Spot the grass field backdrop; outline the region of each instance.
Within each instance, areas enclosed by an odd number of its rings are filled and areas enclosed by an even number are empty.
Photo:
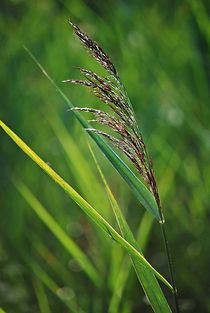
[[[141,205],[120,176],[87,135],[68,108],[66,103],[22,47],[26,45],[72,102],[76,106],[104,107],[101,103],[83,88],[61,83],[63,79],[80,77],[75,65],[100,70],[98,64],[94,62],[75,38],[67,22],[69,17],[91,35],[109,54],[117,67],[135,110],[137,119],[152,158],[162,201],[177,287],[181,312],[203,313],[210,312],[209,283],[210,243],[210,211],[209,207],[210,185],[210,131],[209,127],[210,39],[209,1],[137,1],[117,1],[47,0],[41,1],[3,0],[0,5],[0,87],[1,91],[0,118],[87,200],[114,228],[118,227],[104,184],[88,145],[91,144],[91,148],[115,198],[123,212],[147,259],[165,278],[170,279],[159,225]],[[128,257],[122,248],[101,232],[66,194],[45,175],[1,130],[0,135],[0,293],[0,308],[8,313],[58,313],[62,312],[89,313],[131,313],[151,311]],[[161,283],[164,293],[171,307],[173,302],[170,290]]]

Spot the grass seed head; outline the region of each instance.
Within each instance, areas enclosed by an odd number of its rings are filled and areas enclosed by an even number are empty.
[[[92,113],[95,118],[90,122],[95,122],[106,126],[117,134],[117,137],[111,135],[106,132],[93,128],[91,128],[85,130],[94,132],[110,141],[113,145],[124,153],[134,165],[148,187],[153,194],[159,207],[160,207],[160,200],[151,160],[148,155],[144,141],[136,120],[135,115],[126,91],[122,83],[115,67],[108,55],[103,50],[103,49],[75,24],[69,21],[76,35],[82,43],[88,50],[93,57],[106,69],[108,73],[107,77],[102,77],[90,70],[82,68],[78,68],[81,73],[85,78],[85,80],[80,80],[70,79],[63,81],[84,86],[90,89],[96,97],[100,99],[105,104],[110,107],[113,113],[112,115],[104,111],[90,108],[74,108],[74,110]]]

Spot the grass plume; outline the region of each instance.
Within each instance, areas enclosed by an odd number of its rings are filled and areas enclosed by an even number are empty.
[[[153,194],[159,207],[161,206],[159,194],[155,178],[151,159],[147,152],[143,137],[139,129],[132,106],[125,89],[122,83],[115,67],[109,56],[105,53],[101,47],[77,26],[70,21],[70,24],[73,28],[75,34],[97,62],[103,66],[106,70],[108,75],[105,77],[100,76],[96,73],[84,68],[78,68],[80,72],[84,77],[84,80],[68,79],[63,81],[66,82],[84,86],[91,90],[93,94],[112,110],[113,114],[108,114],[107,112],[90,108],[74,108],[73,110],[92,113],[95,118],[89,122],[95,122],[106,126],[114,132],[116,136],[110,134],[94,128],[88,128],[87,132],[94,132],[104,137],[125,154],[128,159],[133,163],[148,188]]]
[[[153,195],[156,201],[159,211],[161,228],[167,257],[173,289],[176,312],[179,313],[179,308],[177,294],[177,290],[174,279],[171,256],[169,250],[165,226],[164,227],[165,221],[161,205],[159,193],[152,164],[152,160],[147,151],[143,137],[136,120],[134,111],[125,88],[115,67],[111,59],[103,50],[98,43],[94,41],[76,25],[71,21],[69,21],[75,34],[82,43],[87,49],[95,60],[104,67],[107,72],[107,76],[103,77],[88,69],[78,68],[84,78],[83,80],[71,79],[63,80],[66,82],[84,86],[92,91],[92,93],[111,109],[112,113],[110,116],[106,111],[89,108],[74,108],[71,110],[92,113],[94,116],[93,122],[107,126],[109,130],[113,131],[116,135],[112,136],[109,132],[105,132],[94,128],[85,129],[89,132],[94,132],[103,137],[112,143],[112,145],[122,151],[127,158],[132,162],[147,187]]]

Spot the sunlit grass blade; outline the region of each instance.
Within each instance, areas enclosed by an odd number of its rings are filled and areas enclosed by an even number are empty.
[[[55,220],[49,213],[45,208],[33,194],[25,184],[19,181],[15,181],[14,183],[16,187],[23,197],[38,216],[40,219],[48,228],[65,248],[68,253],[75,258],[86,273],[90,279],[94,281],[96,285],[101,285],[101,280],[99,275],[87,257],[82,251],[76,243],[69,237]]]
[[[95,168],[94,169],[94,164],[90,164],[89,160],[86,156],[85,149],[87,149],[86,145],[79,146],[77,140],[75,140],[75,135],[68,131],[60,116],[53,110],[51,106],[47,106],[47,110],[46,115],[48,119],[48,122],[52,130],[60,145],[61,150],[60,151],[63,155],[66,160],[66,164],[69,169],[69,172],[71,176],[75,181],[77,185],[78,191],[89,203],[94,205],[97,209],[105,218],[109,219],[110,215],[110,206],[107,200],[106,193],[105,191],[98,182],[98,174]],[[100,241],[100,249],[104,251],[103,253],[106,253],[105,258],[109,253],[109,241],[103,233],[94,228],[95,240]],[[91,251],[89,251],[93,258],[94,262],[97,267],[100,272],[103,267],[103,259],[100,258],[100,250],[95,251],[95,245],[90,245]],[[88,135],[84,132],[84,138]],[[103,203],[103,206],[100,204]]]
[[[41,313],[51,313],[50,307],[49,304],[46,293],[44,289],[43,285],[39,280],[34,278],[33,280],[33,284],[36,296],[38,301],[40,312]]]
[[[119,307],[120,303],[123,298],[123,293],[126,286],[127,281],[129,277],[130,271],[132,266],[128,258],[126,257],[125,256],[121,263],[120,267],[118,267],[118,272],[115,278],[115,282],[111,299],[109,305],[109,313],[115,313],[119,312]],[[142,252],[144,253],[145,249],[147,245],[154,220],[154,219],[150,213],[146,212],[145,213],[142,219],[138,228],[137,237],[137,242],[138,242]]]
[[[110,264],[109,268],[108,281],[109,289],[112,290],[113,290],[116,284],[116,280],[118,276],[119,270],[120,266],[121,268],[122,261],[125,256],[125,254],[123,250],[122,250],[120,246],[113,246],[110,252]]]
[[[87,161],[84,157],[79,150],[77,142],[73,140],[71,136],[65,126],[59,118],[54,113],[50,113],[49,123],[55,135],[58,139],[65,153],[68,158],[68,162],[69,166],[75,168],[75,179],[80,187],[84,195],[88,196],[89,200],[94,200],[92,196],[93,192],[92,184],[90,186],[89,181],[93,182],[96,180],[94,175],[91,171]]]
[[[116,278],[115,284],[112,295],[110,300],[108,312],[111,313],[118,313],[121,300],[123,300],[123,293],[126,283],[127,280],[130,274],[131,264],[129,258],[126,257],[125,256],[119,270],[118,274]]]
[[[155,270],[152,266],[137,249],[133,246],[118,233],[98,212],[85,200],[60,176],[46,163],[28,146],[8,127],[0,120],[0,126],[7,134],[20,148],[27,155],[45,172],[64,190],[66,191],[70,198],[78,204],[78,205],[90,218],[95,223],[106,233],[115,241],[123,247],[127,252],[133,256],[138,260],[141,265],[141,270],[144,272],[145,268],[149,269],[165,284],[171,289],[173,289],[171,285],[159,272]]]
[[[109,206],[104,202],[106,196],[101,187],[98,183],[95,173],[90,166],[88,161],[85,157],[82,152],[79,148],[72,135],[68,131],[68,130],[63,123],[59,116],[57,116],[54,112],[50,112],[49,124],[58,140],[67,158],[67,162],[70,169],[82,193],[85,197],[90,203],[94,203],[97,208],[101,203],[104,203],[103,209],[103,213],[108,213]],[[91,184],[89,183],[91,180]]]
[[[1,307],[0,309],[0,313],[6,313],[6,311],[4,311]]]
[[[136,239],[137,237],[137,242],[141,248],[142,251],[144,252],[148,242],[150,233],[153,225],[154,220],[151,215],[148,214],[148,212],[145,212],[145,213],[143,216],[139,226],[138,229]]]
[[[127,280],[128,280],[131,268],[131,263],[130,263],[128,258],[124,257],[120,267],[118,269],[118,274],[116,275],[115,282],[112,295],[109,306],[109,313],[115,313],[119,312],[119,307],[120,303],[123,298],[123,293],[126,286]],[[140,222],[137,233],[137,242],[138,242],[142,252],[144,253],[145,249],[147,245],[154,220],[154,219],[150,213],[146,212]]]
[[[148,268],[143,270],[139,261],[135,256],[131,255],[131,259],[138,278],[151,305],[155,313],[156,312],[162,313],[165,312],[171,312],[170,308],[164,295],[153,273]],[[102,180],[104,184],[109,199],[119,227],[122,235],[128,242],[138,250],[139,250],[138,244],[135,239],[126,220],[125,219],[123,214],[110,188],[100,167],[93,151],[89,144],[89,148],[99,172]]]
[[[158,220],[160,221],[161,219],[158,207],[156,202],[152,194],[149,190],[137,177],[134,173],[125,163],[114,151],[107,143],[103,138],[99,136],[94,132],[88,132],[88,133],[96,143],[115,168],[123,178],[128,184],[140,202],[144,207],[147,210]],[[53,79],[49,75],[35,57],[28,49],[29,48],[24,47],[27,52],[40,69],[50,82],[55,88],[56,90],[62,97],[70,108],[74,107],[72,103],[68,98],[57,85]],[[76,117],[82,126],[86,129],[90,128],[90,126],[87,122],[81,115],[79,112],[73,111]]]

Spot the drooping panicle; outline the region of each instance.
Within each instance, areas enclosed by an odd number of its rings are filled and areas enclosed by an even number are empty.
[[[104,68],[110,72],[110,74],[114,75],[114,77],[118,79],[118,74],[116,69],[114,65],[109,57],[97,43],[98,42],[94,41],[84,32],[76,25],[70,20],[69,21],[70,24],[73,28],[74,32],[80,40],[85,47],[89,50],[91,54]]]
[[[88,121],[92,123],[94,122],[105,126],[112,131],[114,135],[108,133],[94,128],[88,128],[87,131],[94,132],[110,141],[113,145],[124,153],[128,157],[135,167],[154,196],[159,207],[160,207],[160,200],[150,157],[148,155],[144,141],[135,118],[134,112],[127,94],[124,87],[121,82],[116,69],[111,60],[98,44],[93,40],[77,26],[70,21],[75,33],[82,43],[90,52],[93,57],[108,71],[108,77],[103,77],[88,69],[78,68],[80,72],[84,77],[84,80],[74,79],[70,79],[63,81],[84,86],[91,90],[93,94],[112,110],[112,115],[104,111],[91,108],[74,108],[73,110],[86,112],[94,115],[94,119]]]

